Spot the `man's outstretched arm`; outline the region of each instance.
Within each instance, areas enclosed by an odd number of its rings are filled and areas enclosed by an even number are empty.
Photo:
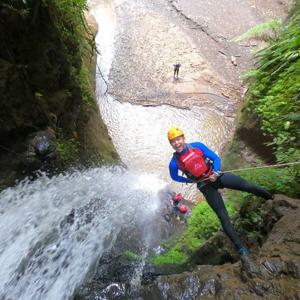
[[[175,181],[182,183],[193,183],[193,181],[191,179],[178,175],[179,170],[178,165],[176,159],[172,158],[169,165],[169,171],[171,178]]]

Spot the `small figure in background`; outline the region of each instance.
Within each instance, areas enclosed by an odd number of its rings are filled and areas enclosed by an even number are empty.
[[[186,202],[186,201],[182,195],[181,193],[176,194],[174,193],[172,197],[172,202],[174,211],[177,219],[181,221],[186,221],[188,216],[190,215],[188,207],[182,202]]]
[[[178,80],[179,69],[181,66],[181,64],[177,63],[173,65],[174,67],[174,79]]]
[[[160,199],[162,200],[161,204],[160,212],[163,217],[167,222],[172,224],[176,226],[178,225],[178,220],[182,224],[186,223],[187,219],[191,216],[191,210],[189,201],[185,199],[181,193],[177,193],[169,189],[166,189],[161,191]]]

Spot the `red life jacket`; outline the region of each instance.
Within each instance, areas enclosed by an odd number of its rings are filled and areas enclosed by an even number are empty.
[[[188,150],[187,152],[181,155],[180,155],[176,152],[174,153],[174,157],[176,158],[178,165],[179,169],[184,173],[185,173],[187,177],[195,180],[195,179],[199,180],[208,178],[213,172],[212,165],[209,160],[210,159],[206,158],[201,150],[197,148],[193,148],[188,144],[187,143]]]

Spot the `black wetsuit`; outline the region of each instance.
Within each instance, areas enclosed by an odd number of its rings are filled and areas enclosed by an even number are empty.
[[[228,188],[241,191],[248,192],[261,197],[265,199],[272,199],[272,194],[268,192],[268,191],[257,185],[252,184],[243,179],[242,178],[231,173],[225,173],[221,174],[215,182],[210,182],[205,184],[201,183],[198,183],[198,187],[205,197],[208,203],[217,215],[222,225],[223,229],[235,246],[239,249],[243,246],[231,222],[222,197],[218,190],[220,188]]]
[[[179,69],[181,66],[181,64],[175,64],[174,67],[174,78],[177,78],[178,80]]]
[[[260,186],[250,183],[240,177],[230,173],[222,173],[215,182],[201,182],[197,184],[198,189],[202,192],[210,206],[218,216],[222,225],[223,229],[228,236],[237,248],[238,250],[243,246],[231,222],[222,197],[218,190],[220,188],[228,188],[241,191],[248,192],[266,199],[271,199],[273,195]],[[197,148],[203,152],[205,156],[209,158],[213,163],[213,172],[220,172],[221,161],[219,156],[206,146],[204,144],[197,142],[188,144],[194,148]],[[169,165],[170,176],[174,181],[185,183],[193,183],[194,181],[188,178],[179,175],[179,169],[176,157],[173,155]],[[185,154],[189,147],[186,146],[181,154]]]

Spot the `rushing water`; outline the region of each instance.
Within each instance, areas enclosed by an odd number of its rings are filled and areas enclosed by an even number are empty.
[[[156,192],[165,184],[148,175],[139,175],[117,168],[108,168],[102,167],[49,178],[43,176],[32,182],[23,182],[15,187],[4,190],[0,195],[0,233],[1,237],[0,246],[0,299],[68,299],[73,295],[74,291],[86,278],[103,251],[110,249],[123,224],[134,224],[138,222],[142,227],[144,221],[154,213],[158,204]],[[150,236],[145,235],[145,243]]]

